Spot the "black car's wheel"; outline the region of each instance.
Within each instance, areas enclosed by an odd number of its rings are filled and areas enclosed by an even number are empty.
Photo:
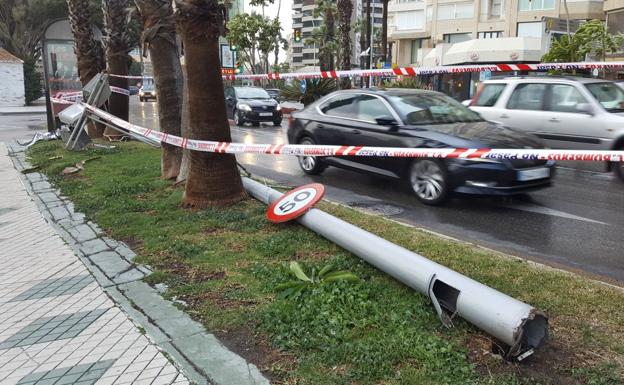
[[[234,121],[236,126],[243,126],[245,122],[240,115],[238,111],[239,110],[234,109],[233,113]]]
[[[141,96],[140,98],[140,102],[144,102],[144,100]]]
[[[613,166],[614,168],[614,172],[619,179],[623,182],[624,182],[624,161],[620,161]]]
[[[442,162],[438,160],[428,159],[421,159],[413,162],[410,167],[409,174],[409,183],[418,200],[429,205],[438,205],[444,202],[448,196],[448,176],[446,168]]]
[[[281,126],[282,120],[283,119],[278,119],[273,121],[274,126]]]
[[[322,173],[327,167],[318,157],[312,156],[297,156],[300,167],[306,174],[313,175],[318,175]],[[308,137],[302,137],[298,142],[298,144],[305,145],[312,145],[316,144],[312,138]]]

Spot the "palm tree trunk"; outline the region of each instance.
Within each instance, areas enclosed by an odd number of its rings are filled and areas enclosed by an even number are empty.
[[[153,69],[155,84],[158,95],[157,101],[158,105],[160,131],[171,135],[181,136],[181,120],[183,81],[182,71],[178,55],[176,42],[175,19],[173,12],[172,3],[168,0],[134,0],[143,23],[142,46],[149,50]],[[166,179],[174,179],[179,175],[182,158],[182,151],[179,147],[166,144],[162,144],[163,149],[161,157],[161,176]]]
[[[281,43],[280,38],[281,37],[278,33],[278,35],[276,38],[276,43],[274,61],[274,65],[276,71],[277,68],[279,63],[279,59],[280,43]],[[278,0],[278,6],[276,18],[279,22],[279,19],[281,11],[282,0]]]
[[[382,59],[384,63],[387,61],[388,54],[387,50],[388,46],[388,6],[389,0],[383,0],[383,5],[382,28],[382,35],[381,39],[382,49]]]
[[[352,53],[351,30],[351,17],[353,10],[353,5],[352,0],[338,0],[337,4],[338,8],[339,24],[341,48],[340,69],[343,70],[351,70],[351,57]],[[350,80],[347,77],[341,80],[341,88],[350,88],[351,84]]]
[[[334,40],[335,36],[335,16],[332,7],[329,5],[326,9],[325,18],[326,28],[325,45],[331,44]],[[326,50],[325,57],[325,69],[321,68],[322,71],[329,71],[334,70],[334,57],[331,48]]]
[[[74,40],[74,48],[77,59],[78,74],[82,85],[84,86],[97,74],[102,70],[103,66],[99,53],[98,44],[94,39],[92,25],[90,21],[90,15],[88,6],[89,0],[67,0],[70,23]],[[89,123],[87,127],[89,136],[93,138],[101,137],[104,131],[104,125]]]
[[[370,69],[372,63],[373,57],[373,48],[371,42],[371,36],[373,32],[371,22],[371,8],[372,4],[371,0],[367,0],[366,19],[366,44],[369,48],[369,53],[367,57],[366,69]],[[367,79],[367,87],[371,87],[371,78],[370,75]]]
[[[191,139],[231,142],[231,135],[227,118],[219,58],[219,37],[225,32],[224,7],[218,0],[176,0],[176,13],[177,25],[184,43],[186,72],[188,77],[189,115]],[[232,205],[246,197],[234,155],[207,153],[192,151],[191,156],[189,173],[183,198],[183,204],[188,207],[199,209],[214,206]]]
[[[104,39],[107,64],[107,70],[110,74],[123,75],[128,75],[129,63],[128,51],[130,51],[127,24],[127,12],[129,0],[102,0],[102,8],[104,16],[104,28],[107,36]],[[109,99],[109,112],[121,119],[125,120],[129,120],[129,96],[118,93],[112,93]],[[127,78],[114,77],[110,77],[109,82],[111,86],[122,88],[127,90],[129,86],[129,82]],[[107,127],[104,135],[119,135],[117,131]]]
[[[188,78],[186,70],[186,66],[182,67],[183,75],[183,95],[181,117],[181,136],[185,138],[191,137],[189,115],[189,108],[188,85]],[[190,167],[191,151],[184,148],[182,156],[182,160],[179,174],[176,180],[178,182],[187,181]]]

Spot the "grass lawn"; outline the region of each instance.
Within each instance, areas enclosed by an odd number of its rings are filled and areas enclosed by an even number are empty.
[[[234,350],[259,366],[275,383],[290,384],[577,384],[612,385],[624,383],[624,291],[448,239],[381,218],[324,202],[320,208],[547,312],[550,317],[550,338],[545,347],[521,364],[504,362],[491,353],[492,339],[460,319],[453,330],[442,327],[429,300],[298,224],[270,224],[265,218],[265,206],[251,198],[233,207],[193,212],[180,208],[182,188],[159,179],[160,151],[135,142],[119,144],[114,151],[94,149],[74,154],[64,151],[60,142],[39,143],[29,151],[32,165],[37,165],[77,207],[114,238],[126,241],[139,255],[139,261],[151,266],[155,272],[147,281],[168,284],[167,296],[186,302],[185,310]],[[358,283],[340,282],[311,286],[299,294],[285,298],[275,291],[278,285],[294,279],[288,267],[291,261],[298,261],[306,272],[329,265],[352,272],[362,278]],[[87,163],[84,170],[75,175],[63,176],[63,168],[97,155],[102,157]]]

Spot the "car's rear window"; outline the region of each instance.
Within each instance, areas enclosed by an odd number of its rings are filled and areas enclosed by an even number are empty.
[[[477,100],[474,102],[473,106],[489,107],[494,106],[505,88],[507,84],[501,83],[493,83],[491,84],[484,84],[478,95]]]

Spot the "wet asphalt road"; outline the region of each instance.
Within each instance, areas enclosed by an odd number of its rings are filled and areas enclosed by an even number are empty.
[[[255,175],[272,179],[279,183],[294,186],[317,181],[326,186],[328,199],[370,211],[429,230],[521,257],[565,269],[580,272],[624,287],[624,185],[610,174],[588,170],[601,170],[602,164],[569,164],[559,168],[553,187],[514,198],[456,198],[443,207],[431,207],[421,204],[412,196],[404,183],[361,174],[330,167],[322,175],[313,177],[303,174],[294,157],[244,154],[238,157],[239,162]],[[286,120],[282,127],[265,126],[257,127],[231,127],[234,141],[248,143],[286,143]],[[22,138],[32,134],[30,127],[37,118],[31,117],[5,117],[0,117],[0,141],[9,140],[12,134]],[[131,122],[147,127],[157,128],[156,103],[141,103],[133,96],[131,104]]]
[[[420,227],[463,240],[557,267],[580,272],[624,287],[624,184],[609,174],[590,170],[602,170],[603,164],[567,164],[559,169],[553,187],[514,198],[456,198],[443,207],[431,207],[421,204],[413,197],[404,183],[361,174],[330,167],[321,176],[308,176],[301,171],[294,157],[246,154],[237,156],[240,163],[255,175],[265,177],[286,185],[294,186],[317,181],[326,186],[328,199],[371,211]],[[231,128],[234,142],[286,144],[286,119],[280,128],[265,124],[257,128],[249,126]],[[146,126],[156,126],[156,103],[135,103],[131,119],[135,123]]]

